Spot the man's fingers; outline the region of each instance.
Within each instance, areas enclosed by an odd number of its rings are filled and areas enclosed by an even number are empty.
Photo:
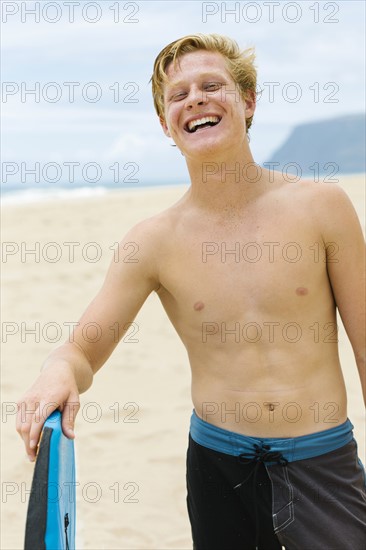
[[[35,459],[37,452],[37,448],[44,423],[44,419],[41,421],[34,421],[31,425],[29,435],[29,442],[26,446],[27,453],[29,457]]]
[[[21,424],[19,429],[17,428],[20,435],[24,443],[26,452],[30,460],[34,460],[35,455],[34,451],[31,451],[29,444],[29,435],[31,423],[29,422],[27,423],[23,423]]]
[[[39,402],[35,403],[28,403],[23,401],[18,404],[18,411],[16,421],[16,427],[18,432],[22,438],[26,449],[26,452],[30,460],[34,461],[36,454],[36,446],[39,438],[40,428],[37,436],[37,429],[41,423],[40,404]]]
[[[35,458],[37,451],[37,447],[39,443],[40,436],[45,422],[52,412],[58,408],[59,404],[55,401],[49,402],[42,402],[41,400],[39,407],[39,414],[36,414],[30,427],[29,438],[29,448],[31,453]]]
[[[16,428],[18,432],[23,439],[27,455],[31,461],[34,461],[37,453],[37,448],[44,423],[47,418],[52,412],[58,408],[58,402],[44,402],[28,403],[24,400],[18,404],[18,412],[16,422]]]
[[[78,390],[74,375],[70,369],[65,369],[65,364],[62,362],[53,369],[46,369],[42,371],[39,377],[33,385],[23,396],[21,400],[18,404],[18,410],[16,422],[16,428],[23,440],[30,461],[35,459],[37,451],[37,447],[44,424],[48,417],[57,409],[61,410],[62,418],[62,428],[65,435],[70,438],[75,437],[73,432],[75,417],[80,407],[79,400]]]
[[[62,426],[63,432],[67,437],[72,439],[75,437],[74,430],[75,418],[80,408],[80,404],[78,394],[70,394],[69,400],[65,404],[62,413]]]

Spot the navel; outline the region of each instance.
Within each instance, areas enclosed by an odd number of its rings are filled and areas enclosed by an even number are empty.
[[[274,412],[277,405],[278,407],[279,403],[277,402],[271,403],[273,402],[265,402],[264,404],[268,409],[270,412]]]
[[[296,291],[295,291],[297,295],[302,296],[307,295],[308,293],[308,289],[305,287],[300,287],[296,288]]]
[[[195,311],[201,311],[204,307],[204,303],[200,301],[199,301],[195,303],[193,307]]]

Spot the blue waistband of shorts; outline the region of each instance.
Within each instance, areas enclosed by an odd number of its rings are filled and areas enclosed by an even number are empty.
[[[322,431],[302,436],[290,438],[260,438],[248,436],[222,429],[203,420],[193,411],[190,428],[190,435],[195,442],[205,447],[216,451],[234,456],[238,456],[241,454],[251,454],[255,448],[255,444],[259,446],[268,445],[271,451],[278,452],[289,462],[315,457],[335,450],[342,447],[348,443],[353,439],[353,426],[349,419],[341,425]]]

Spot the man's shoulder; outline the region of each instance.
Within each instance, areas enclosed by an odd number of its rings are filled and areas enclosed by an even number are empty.
[[[285,177],[282,173],[277,173],[274,180],[280,193],[284,196],[293,198],[297,197],[301,200],[309,199],[311,201],[316,201],[316,203],[321,204],[325,201],[334,201],[340,203],[349,201],[348,194],[339,186],[339,182],[329,182],[323,179],[315,180],[310,178],[292,179],[289,177]]]
[[[357,217],[357,213],[350,197],[346,191],[341,187],[340,183],[319,181],[315,181],[308,179],[304,179],[292,184],[284,185],[280,191],[283,203],[288,206],[293,210],[309,220],[318,227],[322,235],[328,235],[328,239],[337,232],[343,232],[347,226],[358,227]]]
[[[155,214],[136,223],[129,231],[126,237],[143,241],[147,243],[156,245],[161,244],[169,238],[174,232],[176,226],[184,212],[184,197],[164,210],[163,210]]]
[[[330,182],[306,180],[302,180],[299,184],[299,194],[308,197],[310,205],[315,208],[319,208],[321,211],[325,210],[331,214],[336,210],[348,209],[351,205],[351,199],[338,183]]]

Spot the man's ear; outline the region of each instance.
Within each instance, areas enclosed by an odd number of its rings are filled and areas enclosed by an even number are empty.
[[[246,104],[245,111],[245,118],[247,119],[254,115],[254,114],[256,107],[256,94],[254,91],[248,90],[246,93],[245,106]]]
[[[165,120],[162,116],[159,116],[159,120],[164,132],[166,136],[170,138],[171,136],[167,126]]]

